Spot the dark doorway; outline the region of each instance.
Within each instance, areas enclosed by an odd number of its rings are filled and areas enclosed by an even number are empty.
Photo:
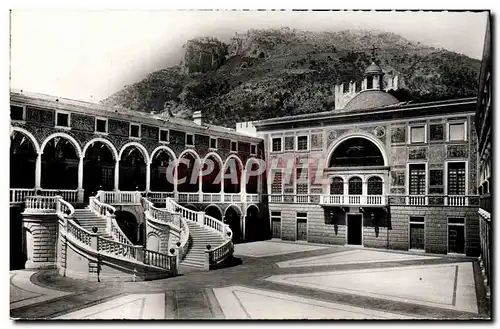
[[[22,234],[26,234],[24,227],[23,229],[22,212],[22,206],[11,206],[10,209],[10,270],[24,269],[27,260],[24,242],[25,239]]]
[[[122,191],[136,191],[134,190],[144,191],[146,188],[146,165],[144,156],[139,149],[133,146],[128,146],[124,151],[122,155],[121,159],[119,163],[119,189]]]
[[[259,209],[255,206],[251,205],[247,210],[247,214],[245,220],[245,240],[248,241],[255,241],[259,239],[259,228],[260,216]]]
[[[75,190],[78,186],[78,173],[79,157],[74,145],[69,140],[62,137],[53,137],[46,145],[43,151],[42,158],[42,166],[41,187],[47,189],[60,189]]]
[[[10,188],[33,188],[35,185],[35,167],[37,155],[35,148],[31,140],[22,133],[17,131],[14,131],[11,137],[10,154]]]
[[[272,212],[271,212],[272,232],[272,238],[279,239],[281,239],[281,212],[274,211]]]
[[[241,222],[240,224],[241,217],[241,213],[233,206],[231,206],[226,210],[225,215],[224,222],[229,225],[233,233],[232,242],[237,243],[241,241]]]
[[[205,208],[204,212],[209,216],[210,216],[219,220],[222,220],[222,215],[221,210],[217,207],[213,205],[211,205],[206,208]]]
[[[307,213],[297,213],[296,222],[297,220],[297,240],[303,241],[307,241]]]
[[[108,145],[101,142],[95,142],[87,148],[84,157],[84,174],[83,187],[85,191],[84,194],[85,202],[87,202],[89,197],[95,194],[96,191],[101,190],[110,191],[114,189],[114,177],[116,161],[115,160],[113,154]]]
[[[347,244],[350,245],[362,245],[362,215],[360,214],[348,214],[347,217]]]
[[[170,192],[174,191],[173,163],[174,159],[170,155],[165,149],[161,149],[153,156],[150,167],[150,185],[151,191]]]
[[[465,254],[465,226],[466,225],[454,222],[454,220],[460,221],[461,220],[463,221],[465,219],[458,219],[450,218],[448,228],[448,252],[451,253],[461,254]]]

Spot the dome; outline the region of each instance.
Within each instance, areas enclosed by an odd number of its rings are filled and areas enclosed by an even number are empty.
[[[374,62],[372,62],[370,66],[365,70],[365,74],[368,75],[378,75],[383,74],[383,72],[381,68]]]
[[[346,110],[367,109],[380,107],[397,104],[401,102],[396,98],[387,92],[380,90],[366,90],[361,92],[349,101],[344,108]]]

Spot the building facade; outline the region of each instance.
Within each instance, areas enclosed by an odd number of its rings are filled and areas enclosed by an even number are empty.
[[[492,184],[493,186],[492,165],[493,151],[491,138],[492,134],[492,104],[491,100],[492,94],[492,70],[491,47],[491,40],[490,19],[488,16],[485,38],[479,84],[476,119],[476,132],[479,137],[478,142],[479,173],[478,176],[478,191],[480,195],[480,206],[479,210],[480,224],[481,248],[481,263],[486,285],[489,288],[491,277],[491,244],[490,237],[492,233],[491,223],[492,221]]]
[[[26,196],[38,193],[45,195],[62,194],[65,200],[80,205],[88,204],[88,199],[98,191],[139,191],[157,203],[164,203],[165,197],[171,197],[190,209],[204,212],[229,224],[234,233],[234,241],[258,239],[259,235],[262,183],[258,176],[248,178],[246,174],[251,164],[264,156],[262,140],[234,130],[202,123],[200,112],[195,114],[193,121],[133,111],[27,92],[11,90],[10,200],[12,205],[23,201]]]
[[[384,78],[384,73],[374,61],[366,70],[365,79],[361,84],[350,83],[346,89],[343,85],[335,87],[337,108],[333,111],[263,120],[252,123],[258,137],[263,138],[268,165],[267,188],[272,236],[284,240],[405,250],[416,250],[432,253],[476,256],[480,253],[477,185],[477,154],[478,140],[475,125],[476,98],[472,98],[417,104],[399,102],[389,91],[397,87],[397,77]]]

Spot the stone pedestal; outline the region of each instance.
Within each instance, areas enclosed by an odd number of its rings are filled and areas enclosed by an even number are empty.
[[[26,242],[27,260],[25,264],[26,269],[56,268],[56,257],[58,230],[58,217],[54,214],[32,214],[22,213],[23,219],[24,237]]]

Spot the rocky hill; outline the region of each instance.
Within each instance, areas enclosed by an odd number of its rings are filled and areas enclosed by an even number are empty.
[[[193,111],[201,110],[206,122],[231,127],[237,122],[334,109],[334,84],[340,82],[358,81],[362,79],[364,70],[370,64],[372,46],[376,47],[377,60],[385,72],[399,74],[403,83],[396,95],[400,100],[412,100],[416,102],[475,96],[480,62],[461,54],[425,46],[408,40],[396,34],[378,31],[350,30],[335,32],[312,32],[284,28],[280,29],[251,30],[243,34],[236,34],[228,44],[213,38],[201,38],[188,41],[185,47],[185,59],[179,66],[169,67],[152,73],[142,80],[121,90],[101,102],[105,104],[120,106],[143,112],[155,111],[190,119]]]

